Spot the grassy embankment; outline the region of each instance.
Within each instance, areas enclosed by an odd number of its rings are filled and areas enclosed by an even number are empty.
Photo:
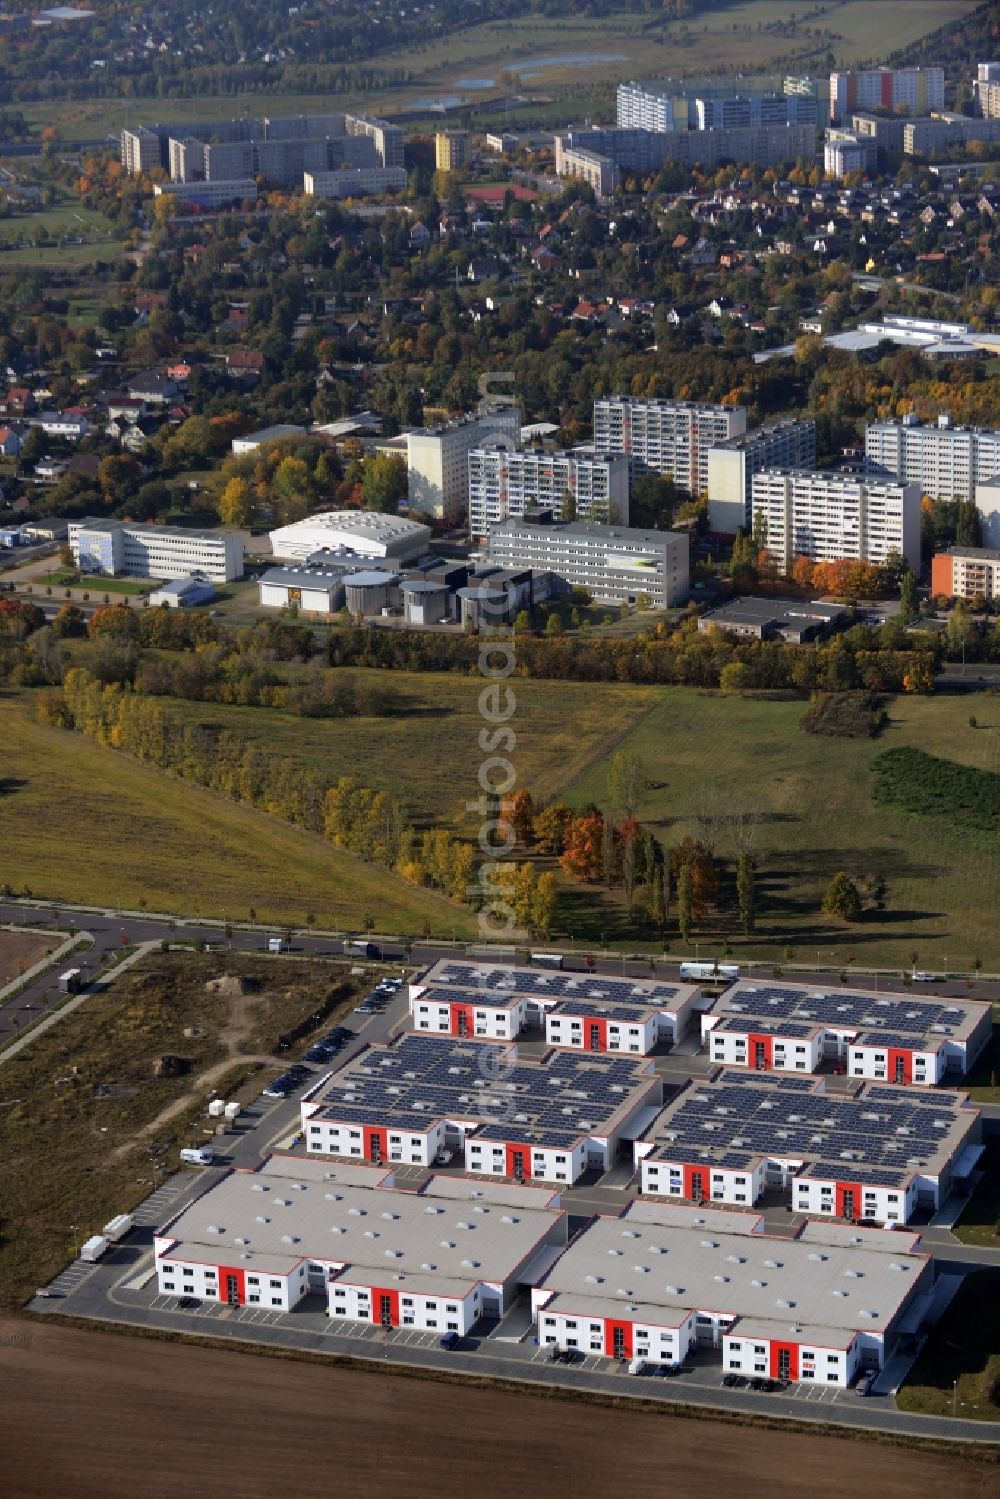
[[[209,1089],[247,1104],[256,1094],[280,1035],[294,1030],[319,1009],[338,1017],[354,1003],[355,986],[343,964],[271,959],[261,955],[154,953],[143,960],[0,1066],[0,1192],[4,1219],[0,1241],[0,1308],[13,1309],[71,1258],[77,1245],[116,1213],[130,1210],[175,1168],[180,1145],[205,1143]],[[258,985],[245,995],[207,990],[207,982],[223,974],[248,977]]]
[[[945,1317],[931,1333],[896,1401],[901,1409],[916,1413],[1000,1422],[1000,1269],[987,1269],[969,1276],[959,1289]]]
[[[361,863],[320,839],[252,809],[168,776],[79,736],[38,724],[33,693],[9,693],[0,699],[5,760],[3,880],[47,898],[133,907],[143,898],[151,909],[246,920],[252,906],[262,922],[299,925],[313,912],[321,929],[360,929],[369,914],[381,929],[419,935],[426,922],[437,935],[472,934],[475,924],[470,912],[429,891],[413,888],[384,870]]]

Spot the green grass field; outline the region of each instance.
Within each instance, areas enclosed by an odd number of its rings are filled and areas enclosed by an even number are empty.
[[[357,671],[351,675],[397,695],[400,710],[397,716],[335,720],[306,719],[267,710],[206,703],[169,702],[168,709],[186,719],[236,730],[248,740],[332,777],[350,773],[365,783],[386,787],[403,800],[412,819],[420,826],[433,824],[472,834],[478,823],[464,805],[481,794],[476,775],[486,756],[477,739],[484,724],[477,705],[483,682],[458,676]],[[509,724],[518,740],[509,756],[517,771],[518,785],[529,788],[538,802],[554,798],[567,781],[583,775],[591,763],[604,755],[609,744],[638,723],[657,701],[657,692],[647,688],[514,680],[510,684],[518,703]]]
[[[908,1412],[992,1421],[1000,1419],[1000,1269],[984,1269],[966,1278],[943,1319],[932,1331],[896,1399],[899,1408]]]
[[[362,102],[366,108],[403,109],[421,97],[464,92],[457,80],[493,78],[498,92],[507,90],[511,74],[519,76],[521,92],[534,93],[563,88],[600,86],[608,95],[620,79],[710,74],[726,68],[746,73],[771,71],[778,59],[794,57],[796,72],[824,72],[828,49],[841,65],[879,58],[974,10],[977,0],[900,0],[871,6],[863,0],[828,0],[820,12],[803,21],[808,8],[795,0],[750,0],[689,19],[688,24],[665,22],[661,15],[621,10],[602,17],[533,17],[465,28],[406,51],[385,53],[372,61],[377,67],[414,69],[418,76],[404,88],[348,94],[243,94],[234,99],[115,99],[24,104],[24,114],[35,129],[53,122],[65,137],[95,137],[111,129],[166,119],[177,121],[257,111],[287,113],[307,113]],[[781,22],[782,31],[764,29]]]
[[[735,802],[761,814],[755,853],[760,867],[758,930],[750,943],[733,932],[734,919],[706,927],[709,949],[727,935],[737,956],[776,960],[790,944],[796,961],[835,965],[880,963],[902,968],[916,951],[921,968],[968,970],[978,956],[988,971],[1000,970],[1000,939],[995,916],[1000,877],[1000,835],[954,830],[931,819],[876,805],[870,799],[868,764],[883,748],[909,743],[941,756],[991,770],[1000,769],[1000,698],[977,699],[983,729],[969,729],[966,705],[948,696],[896,698],[889,706],[890,725],[878,739],[859,741],[814,738],[796,727],[805,704],[667,688],[654,708],[620,743],[643,762],[652,784],[637,814],[669,845],[699,831],[695,817],[706,786],[716,789],[720,811]],[[830,878],[841,868],[853,875],[881,875],[888,883],[887,911],[850,927],[820,915],[821,898]],[[608,763],[601,761],[569,783],[569,799],[578,805],[604,798]],[[718,850],[729,855],[723,835]]]
[[[245,919],[253,906],[262,921],[299,925],[313,911],[320,927],[359,929],[369,913],[381,929],[419,935],[426,921],[440,935],[472,933],[475,921],[469,912],[430,892],[412,888],[384,870],[358,862],[321,840],[246,806],[237,804],[126,758],[87,739],[38,724],[33,693],[10,693],[0,698],[4,745],[3,878],[17,889],[27,886],[38,896],[131,907],[144,897],[150,909]]]

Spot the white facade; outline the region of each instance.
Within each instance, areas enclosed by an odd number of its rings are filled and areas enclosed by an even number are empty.
[[[933,66],[928,68],[915,67],[898,69],[845,70],[830,72],[830,122],[837,124],[849,118],[854,111],[882,108],[892,111],[904,111],[912,115],[926,115],[945,108],[945,77],[943,67]]]
[[[935,499],[973,501],[977,485],[988,485],[1000,475],[1000,431],[952,426],[945,416],[934,426],[920,425],[913,416],[902,420],[867,423],[865,433],[865,468],[868,475],[894,475],[904,482],[918,485],[921,493]]]
[[[783,1037],[777,1032],[773,1035],[770,1070],[812,1073],[816,1071],[823,1056],[829,1054],[824,1047],[824,1038],[821,1032],[794,1039]],[[719,1065],[743,1067],[754,1066],[754,1057],[749,1051],[750,1042],[747,1032],[718,1028],[714,1023],[716,1017],[702,1016],[703,1034],[706,1038],[711,1061]],[[840,1056],[846,1055],[845,1043],[841,1042]]]
[[[216,582],[227,582],[243,577],[243,539],[239,534],[226,532],[202,533],[149,526],[127,525],[122,522],[88,519],[69,523],[68,539],[76,565],[83,571],[165,579],[194,575]]]
[[[740,529],[748,533],[752,524],[752,480],[755,473],[765,468],[808,469],[814,467],[816,454],[815,423],[808,420],[785,420],[744,433],[708,451],[706,484],[709,500],[709,522],[711,531],[725,535],[735,535]]]
[[[472,536],[481,539],[509,517],[523,517],[526,508],[549,507],[559,519],[566,491],[573,496],[576,519],[629,524],[629,480],[627,460],[584,448],[565,451],[528,450],[512,451],[506,448],[476,447],[469,452],[469,528]]]
[[[671,608],[687,599],[689,588],[689,538],[684,532],[663,532],[580,523],[541,525],[511,519],[493,529],[489,538],[490,561],[510,570],[529,568],[536,572],[551,572],[569,587],[584,586],[595,600],[635,604],[644,596],[653,610]]]
[[[526,1025],[529,1006],[528,998],[516,998],[506,1003],[481,1003],[482,997],[477,997],[470,1003],[467,995],[457,1002],[438,990],[430,991],[420,988],[414,993],[411,989],[410,1010],[414,1030],[461,1037],[471,1036],[477,1039],[512,1041]]]
[[[250,177],[245,179],[158,183],[154,183],[154,197],[168,196],[180,203],[190,203],[207,209],[227,206],[235,203],[256,202],[258,191],[257,182]]]
[[[873,138],[843,134],[828,138],[824,146],[824,172],[829,177],[840,179],[859,172],[864,173],[876,164],[877,156],[877,144]]]
[[[515,449],[520,439],[520,415],[516,406],[500,406],[488,412],[469,416],[441,427],[416,430],[406,433],[409,498],[411,508],[450,525],[460,521],[466,516],[469,498],[469,455],[472,450],[487,443],[508,445]]]
[[[364,510],[321,512],[270,533],[272,552],[276,558],[303,561],[322,551],[348,551],[358,558],[389,558],[409,560],[425,551],[432,535],[429,526],[397,516]]]
[[[524,1170],[523,1180],[545,1182],[558,1186],[571,1184],[588,1169],[606,1170],[609,1164],[607,1140],[578,1140],[564,1148],[523,1145]],[[465,1165],[468,1171],[489,1176],[506,1177],[512,1175],[508,1156],[513,1144],[508,1140],[494,1140],[477,1136],[466,1139],[464,1146]]]
[[[708,484],[708,456],[711,449],[746,432],[746,409],[740,406],[709,405],[653,399],[645,400],[628,397],[608,397],[594,402],[594,447],[599,451],[627,456],[632,474],[650,470],[673,478],[675,483],[695,497],[707,491]]]
[[[547,1012],[545,1019],[545,1039],[553,1045],[580,1050],[596,1050],[644,1055],[648,1055],[656,1044],[658,1037],[657,1015],[651,1014],[634,1021],[604,1019],[594,1036],[594,1023],[588,1024],[588,1016],[573,1016],[570,1005],[559,1005],[557,1013]]]
[[[403,166],[371,166],[349,168],[341,170],[308,171],[303,174],[303,192],[320,199],[339,199],[404,191],[407,185],[407,173]]]
[[[920,571],[920,486],[869,477],[862,479],[847,474],[764,470],[754,476],[752,483],[753,525],[763,524],[766,548],[782,571],[788,571],[797,556],[805,556],[816,562],[850,559],[882,565],[892,553],[899,553],[915,573]]]

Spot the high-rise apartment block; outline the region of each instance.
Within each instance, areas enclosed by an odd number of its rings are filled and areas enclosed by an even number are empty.
[[[932,558],[931,577],[931,595],[949,598],[973,599],[980,596],[988,601],[1000,600],[1000,550],[987,548],[953,547],[944,552],[937,554]]]
[[[819,472],[766,470],[755,475],[752,482],[753,527],[762,529],[765,547],[782,571],[788,571],[799,555],[817,562],[847,559],[883,564],[894,554],[900,554],[915,573],[920,567],[920,486],[829,471]]]
[[[594,446],[596,451],[627,456],[632,475],[648,470],[672,477],[677,486],[696,496],[706,492],[708,484],[708,456],[710,449],[746,432],[746,409],[740,406],[715,405],[626,397],[607,397],[594,402]]]
[[[437,427],[414,430],[407,433],[408,490],[410,507],[448,525],[453,525],[465,519],[469,498],[469,455],[472,450],[490,443],[517,448],[520,438],[520,417],[517,406],[499,406]]]
[[[942,415],[935,426],[920,424],[915,414],[911,414],[898,421],[868,422],[865,433],[865,470],[867,475],[890,475],[918,486],[921,493],[935,499],[971,501],[975,499],[977,485],[987,485],[1000,475],[1000,431],[952,426],[947,416]]]
[[[583,447],[566,451],[537,449],[511,451],[505,447],[476,447],[469,452],[469,526],[471,535],[479,540],[488,536],[492,529],[510,517],[519,517],[536,508],[549,509],[558,519],[563,515],[564,499],[568,496],[574,519],[629,524],[629,487],[628,460],[623,456],[614,456]]]
[[[841,70],[830,72],[830,124],[839,124],[848,120],[854,111],[883,108],[889,111],[904,110],[913,116],[924,115],[945,108],[944,68],[935,66],[928,68]]]
[[[752,522],[752,481],[755,474],[766,468],[811,469],[815,466],[816,448],[815,422],[788,418],[739,435],[709,450],[707,458],[707,489],[709,500],[709,523],[711,531],[724,535],[734,535],[741,530],[749,532]]]
[[[458,170],[465,166],[469,160],[470,140],[468,131],[448,131],[437,133],[435,137],[435,163],[437,171],[450,172]]]
[[[121,162],[128,174],[137,176],[162,165],[160,137],[153,131],[141,126],[133,130],[125,129],[121,131],[120,152]]]

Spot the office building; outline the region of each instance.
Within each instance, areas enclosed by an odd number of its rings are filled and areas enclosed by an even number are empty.
[[[904,122],[903,135],[904,154],[934,157],[956,144],[973,142],[996,143],[1000,138],[1000,118],[979,118],[950,113],[943,113],[935,117]]]
[[[968,600],[981,597],[990,602],[1000,600],[1000,549],[987,548],[953,547],[933,557],[931,571],[931,595],[950,599],[957,598]]]
[[[470,158],[471,143],[469,133],[463,130],[437,132],[435,139],[435,154],[436,170],[443,172],[454,172],[466,166]]]
[[[944,68],[936,66],[928,68],[915,67],[899,69],[879,68],[871,70],[840,70],[831,72],[829,110],[831,124],[836,125],[845,121],[856,111],[883,109],[889,112],[905,111],[913,116],[928,115],[933,111],[944,109]]]
[[[447,525],[459,524],[467,516],[469,497],[469,455],[472,450],[489,443],[502,443],[516,449],[520,439],[520,415],[516,406],[498,406],[439,426],[414,430],[406,433],[409,498],[410,507]]]
[[[774,422],[752,431],[743,432],[707,451],[706,487],[709,501],[709,522],[712,533],[734,535],[741,530],[749,533],[752,522],[752,480],[755,473],[765,468],[808,469],[814,467],[816,455],[815,423],[810,420],[787,419]]]
[[[902,556],[913,571],[920,571],[920,488],[916,484],[828,471],[820,472],[766,470],[754,475],[752,482],[752,526],[762,528],[765,547],[780,570],[787,573],[798,556],[815,561],[859,560],[881,566],[894,554]]]
[[[910,1089],[866,1082],[848,1094],[828,1089],[823,1078],[805,1079],[774,1073],[720,1071],[707,1080],[695,1080],[666,1105],[634,1147],[643,1195],[752,1207],[767,1193],[784,1197],[792,1211],[887,1226],[907,1224],[918,1211],[936,1213],[956,1186],[966,1187],[981,1153],[981,1115],[964,1094],[946,1091],[916,1093]]]
[[[543,1030],[550,1045],[595,1053],[647,1055],[660,1043],[672,1045],[687,1036],[702,997],[697,985],[665,983],[647,979],[616,979],[600,975],[553,972],[527,966],[442,959],[409,984],[410,1009],[414,1030],[463,1038],[513,1042],[525,1030]]]
[[[428,526],[399,516],[366,510],[346,510],[321,512],[270,532],[272,554],[277,558],[300,562],[312,559],[318,566],[324,562],[323,553],[349,553],[355,559],[396,559],[403,561],[417,557],[427,549],[432,532]]]
[[[594,401],[593,443],[597,451],[627,456],[632,476],[643,471],[653,471],[672,478],[677,486],[696,497],[706,492],[708,485],[708,451],[746,432],[746,411],[742,406],[710,405],[681,401],[613,396]]]
[[[250,178],[228,181],[201,181],[154,183],[154,197],[168,196],[179,204],[186,204],[209,210],[246,203],[255,204],[258,194],[257,182]]]
[[[636,605],[643,599],[646,607],[657,610],[675,607],[686,600],[689,590],[689,541],[686,533],[587,524],[582,522],[542,524],[510,518],[491,531],[489,541],[490,561],[504,568],[529,568],[535,573],[549,573],[559,580],[565,593],[577,586],[584,587],[595,601]]]
[[[953,427],[947,415],[940,416],[936,425],[922,425],[914,413],[899,420],[868,422],[865,431],[865,470],[867,475],[892,475],[905,483],[918,485],[921,493],[933,499],[958,499],[968,501],[975,499],[977,485],[988,485],[1000,476],[1000,431],[969,427]]]
[[[453,1177],[428,1177],[416,1191],[398,1187],[387,1167],[311,1160],[274,1153],[254,1170],[231,1170],[156,1231],[154,1238],[154,1263],[159,1293],[217,1303],[289,1312],[310,1295],[322,1299],[331,1321],[467,1334],[482,1317],[500,1318],[511,1308],[522,1283],[531,1282],[567,1242],[567,1220],[553,1189]]]
[[[814,986],[786,982],[763,985],[738,981],[713,1002],[701,1017],[702,1033],[712,1063],[770,1071],[815,1072],[822,1061],[830,1062],[852,1077],[894,1083],[931,1086],[959,1080],[969,1070],[991,1037],[990,1004],[957,999],[917,998],[904,993],[861,993],[842,988],[830,991]]]
[[[689,1208],[667,1202],[635,1201],[619,1217],[598,1217],[576,1237],[532,1291],[539,1343],[615,1358],[678,1365],[691,1353],[717,1351],[723,1369],[751,1376],[848,1387],[862,1370],[881,1371],[903,1332],[915,1333],[934,1279],[930,1256],[918,1252],[919,1236],[813,1221],[797,1229],[769,1232],[761,1218],[715,1207]]]
[[[521,1061],[515,1047],[501,1048],[440,1036],[407,1033],[388,1046],[371,1046],[303,1095],[300,1123],[308,1154],[347,1157],[379,1164],[431,1165],[440,1154],[462,1153],[467,1171],[481,1175],[570,1185],[588,1169],[606,1169],[648,1122],[648,1108],[662,1103],[662,1086],[650,1063],[644,1059],[551,1052],[534,1061]]]
[[[575,519],[629,524],[629,479],[627,458],[600,453],[585,447],[565,451],[540,449],[512,450],[505,448],[476,447],[469,452],[469,530],[474,539],[484,539],[492,528],[510,517],[522,518],[526,511],[540,507],[550,510],[557,519],[561,517],[565,498],[569,497]]]
[[[351,197],[374,196],[385,193],[405,191],[407,184],[407,174],[404,167],[354,167],[341,170],[307,171],[303,177],[303,192],[320,199],[343,199]]]
[[[120,520],[88,518],[69,522],[68,540],[76,566],[83,572],[162,579],[174,579],[193,575],[197,579],[224,583],[243,577],[243,538],[236,533],[195,531],[126,523]]]
[[[792,644],[802,644],[825,636],[845,622],[848,612],[846,606],[826,602],[756,596],[735,598],[698,616],[698,632],[708,633],[717,628],[740,638],[761,640],[780,639]]]

